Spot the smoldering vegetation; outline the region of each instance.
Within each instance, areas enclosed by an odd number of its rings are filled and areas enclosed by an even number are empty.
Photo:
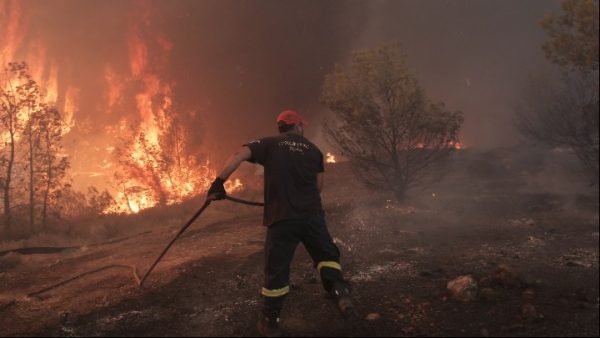
[[[348,161],[326,165],[326,181],[323,197],[330,231],[341,251],[345,274],[352,282],[358,310],[364,318],[350,330],[318,295],[321,291],[308,254],[300,246],[292,266],[292,288],[282,326],[301,335],[532,335],[542,334],[591,335],[597,330],[598,264],[598,195],[579,175],[574,154],[564,151],[516,147],[486,151],[468,149],[455,151],[428,187],[412,190],[404,202],[394,201],[393,193],[368,189],[355,180]],[[256,289],[261,284],[263,231],[260,210],[223,201],[214,203],[194,226],[180,239],[149,281],[150,290],[138,290],[125,271],[104,272],[42,294],[42,300],[24,301],[17,295],[33,291],[75,274],[110,263],[133,264],[142,272],[178,229],[199,206],[199,200],[180,205],[147,210],[134,215],[94,220],[97,226],[121,226],[131,232],[117,233],[115,239],[89,243],[58,253],[24,255],[13,251],[2,256],[5,304],[16,298],[16,302],[3,310],[4,322],[36,307],[32,316],[41,319],[37,323],[3,325],[3,334],[105,335],[140,334],[249,335],[259,304]],[[240,193],[245,199],[260,200],[259,188]],[[176,304],[164,310],[165,304]],[[255,177],[260,188],[260,176]]]
[[[563,150],[545,148],[513,147],[486,151],[468,149],[455,152],[445,166],[438,168],[437,179],[425,188],[411,191],[408,199],[400,203],[394,201],[392,194],[363,190],[349,181],[339,181],[350,168],[339,165],[331,168],[333,178],[327,183],[336,187],[326,191],[325,197],[337,242],[349,262],[350,278],[355,285],[361,301],[370,304],[364,307],[365,313],[386,319],[374,319],[383,334],[390,335],[412,334],[419,335],[536,335],[555,330],[564,334],[594,335],[598,328],[595,319],[598,315],[598,188],[590,185],[574,154]],[[577,326],[567,323],[574,316],[581,320]],[[565,308],[572,309],[573,313],[565,313]]]
[[[78,249],[105,244],[109,244],[141,235],[157,230],[173,229],[183,225],[197,210],[204,202],[204,194],[175,205],[158,207],[140,211],[136,214],[104,214],[91,212],[78,215],[72,218],[66,219],[61,223],[53,225],[52,232],[44,232],[34,236],[21,239],[7,240],[0,241],[0,263],[3,256],[13,252],[18,255],[19,249],[25,254],[52,254],[53,247],[59,252],[63,249]],[[214,205],[202,219],[215,220],[220,217],[225,221],[232,218],[231,211],[241,209],[241,206]],[[262,201],[262,195],[259,189],[250,180],[245,190],[235,195],[249,200]],[[47,252],[28,252],[27,248],[48,248]],[[14,257],[6,259],[12,262],[20,262]],[[11,263],[12,268],[16,265]]]
[[[490,150],[470,149],[455,151],[446,162],[429,173],[428,185],[411,190],[406,201],[397,202],[391,192],[378,192],[367,189],[354,180],[348,180],[352,170],[348,162],[330,166],[333,172],[328,175],[327,185],[335,188],[326,189],[324,200],[331,212],[338,213],[357,227],[376,237],[389,230],[387,224],[402,224],[404,216],[410,218],[416,215],[444,214],[443,220],[422,220],[422,227],[436,226],[452,228],[449,224],[458,225],[467,232],[470,228],[484,230],[499,219],[513,217],[504,221],[508,224],[530,224],[537,217],[545,218],[552,214],[574,217],[592,227],[598,224],[598,192],[596,186],[588,184],[587,177],[578,162],[575,154],[567,150],[525,146]],[[369,219],[379,219],[379,224],[372,223]],[[352,193],[351,201],[346,197]],[[479,220],[473,224],[473,217]],[[418,231],[419,224],[413,224]],[[364,245],[370,241],[361,241]]]
[[[557,212],[571,214],[586,213],[592,222],[598,218],[598,196],[596,188],[587,184],[586,177],[580,168],[575,154],[567,150],[542,147],[535,148],[523,146],[491,150],[468,149],[455,151],[442,165],[433,167],[428,174],[427,185],[410,190],[406,201],[397,201],[392,192],[373,191],[354,179],[351,164],[345,161],[327,166],[326,183],[323,199],[328,213],[343,214],[344,218],[366,231],[364,223],[366,219],[383,209],[389,222],[395,223],[402,222],[402,215],[411,215],[423,211],[427,213],[452,213],[452,222],[460,222],[461,218],[476,214],[492,218],[499,217],[507,213],[519,215],[524,219],[530,218],[532,213]],[[65,221],[52,233],[46,233],[20,240],[4,240],[0,247],[0,252],[29,247],[80,247],[132,236],[152,230],[174,228],[184,224],[202,204],[205,196],[201,195],[176,205],[151,208],[136,214],[108,214],[84,213]],[[245,189],[234,194],[248,200],[262,201],[262,176],[254,165],[244,165],[240,176],[245,183]],[[229,202],[217,202],[212,205],[208,214],[209,222],[223,216],[225,220],[233,216],[232,210],[247,210],[244,206],[236,205]],[[378,224],[370,224],[368,229],[372,236],[379,236]],[[360,212],[365,212],[371,216],[366,218]]]

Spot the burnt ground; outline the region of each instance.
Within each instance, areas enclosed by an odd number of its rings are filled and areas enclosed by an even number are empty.
[[[548,179],[539,180],[540,168],[532,163],[527,171],[507,160],[502,153],[478,154],[476,158],[463,158],[448,165],[449,175],[426,189],[412,192],[409,199],[401,203],[392,202],[385,194],[366,190],[354,182],[345,163],[330,166],[324,198],[330,230],[340,248],[346,277],[352,281],[356,306],[362,318],[353,322],[343,321],[322,289],[307,253],[299,246],[292,268],[291,292],[282,315],[282,326],[290,336],[599,336],[598,205],[597,196],[588,196],[573,177],[557,179],[548,172]],[[262,285],[262,244],[265,231],[260,225],[261,210],[224,201],[210,207],[206,214],[182,236],[151,276],[143,289],[136,288],[130,271],[114,269],[91,275],[45,293],[39,300],[22,296],[71,276],[109,264],[134,264],[142,274],[194,209],[183,209],[181,218],[165,220],[165,227],[147,229],[139,225],[139,235],[123,240],[51,253],[25,255],[13,253],[1,257],[0,292],[0,336],[253,336],[257,334],[254,328],[260,306],[259,290]],[[468,303],[453,299],[447,289],[448,281],[469,274],[479,283],[476,298]]]

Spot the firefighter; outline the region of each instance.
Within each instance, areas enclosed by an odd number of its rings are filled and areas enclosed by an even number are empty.
[[[277,118],[278,136],[262,138],[244,145],[228,159],[222,171],[213,182],[208,193],[209,198],[213,200],[226,198],[224,183],[243,161],[264,165],[264,198],[265,202],[263,223],[267,228],[265,247],[264,287],[261,292],[264,302],[257,329],[264,336],[278,336],[282,334],[279,325],[279,317],[285,297],[289,292],[289,280],[290,266],[297,244],[302,242],[312,259],[320,275],[324,289],[332,295],[343,317],[355,316],[355,312],[350,296],[350,285],[343,279],[339,250],[333,242],[326,225],[320,194],[323,184],[324,160],[321,151],[312,143],[303,136],[305,122],[297,112],[289,110],[279,114]]]

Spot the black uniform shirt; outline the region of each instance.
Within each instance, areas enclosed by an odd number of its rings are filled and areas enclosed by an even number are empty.
[[[324,214],[317,182],[317,174],[324,172],[323,156],[320,150],[312,143],[302,136],[294,134],[284,134],[279,136],[263,138],[246,144],[252,152],[250,162],[264,165],[264,197],[265,203],[263,224],[269,226],[279,221],[293,219],[305,218]]]

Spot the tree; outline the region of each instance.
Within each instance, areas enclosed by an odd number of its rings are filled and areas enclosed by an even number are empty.
[[[16,145],[25,123],[25,116],[23,113],[27,108],[32,106],[36,96],[37,86],[29,74],[27,64],[23,62],[21,63],[9,63],[4,72],[0,86],[0,120],[3,126],[0,136],[2,140],[0,159],[0,163],[4,176],[0,178],[0,186],[3,191],[3,218],[6,231],[10,230],[12,217],[11,216],[11,192],[16,161]]]
[[[81,192],[73,190],[70,185],[66,185],[63,189],[57,191],[56,197],[58,201],[57,206],[58,209],[56,213],[56,218],[72,219],[79,219],[86,216],[89,211],[89,209],[85,194]],[[67,222],[68,226],[68,233],[70,234],[72,230],[71,222]]]
[[[599,11],[598,0],[566,0],[562,2],[562,8],[564,12],[560,17],[554,14],[549,15],[540,22],[541,27],[545,30],[548,36],[548,40],[542,46],[547,58],[553,63],[575,69],[583,72],[598,70],[599,54]]]
[[[0,161],[3,175],[0,186],[3,190],[4,208],[4,222],[6,230],[10,229],[14,206],[13,201],[23,200],[22,204],[26,206],[30,232],[34,231],[36,219],[40,219],[45,229],[47,224],[49,206],[65,178],[69,163],[67,158],[63,153],[61,144],[62,134],[62,123],[60,114],[55,108],[42,101],[39,87],[30,74],[26,63],[9,63],[0,84],[0,119],[3,125],[0,135],[4,143],[0,148]]]
[[[554,147],[564,147],[572,150],[578,157],[592,185],[598,185],[599,135],[599,114],[598,31],[598,0],[567,0],[562,3],[563,14],[559,16],[549,15],[539,23],[548,34],[548,40],[542,47],[549,61],[558,65],[562,72],[562,80],[557,84],[546,81],[533,84],[525,104],[517,114],[516,126],[527,139]]]
[[[140,207],[138,205],[132,208],[132,204],[131,196],[135,196],[142,200],[151,200],[162,206],[166,205],[168,200],[168,191],[164,184],[162,178],[165,173],[161,169],[161,160],[163,151],[160,147],[159,143],[154,140],[143,130],[132,130],[129,135],[122,136],[120,144],[116,149],[115,153],[119,164],[119,171],[115,173],[115,178],[121,187],[122,192],[127,200],[131,212]]]
[[[162,206],[181,201],[186,198],[205,190],[209,184],[210,171],[207,165],[200,164],[192,154],[189,142],[190,137],[183,123],[168,104],[161,109],[157,109],[151,121],[130,128],[128,134],[121,136],[120,145],[114,150],[120,168],[115,174],[121,196],[125,199],[126,204],[131,212],[156,205]]]
[[[56,204],[56,195],[59,190],[65,187],[64,183],[70,163],[67,156],[63,154],[62,142],[63,130],[62,120],[59,111],[51,106],[44,104],[41,109],[41,115],[38,121],[39,130],[38,147],[40,152],[37,156],[40,176],[38,185],[41,193],[41,220],[44,230],[47,229],[49,209],[54,201]]]
[[[94,187],[90,186],[88,190],[86,198],[92,215],[96,216],[102,214],[112,206],[115,202],[113,198],[110,193],[106,190],[101,193]]]
[[[354,52],[348,66],[336,65],[332,73],[326,76],[322,92],[322,102],[333,111],[336,117],[335,122],[327,122],[324,131],[327,140],[349,159],[357,177],[370,186],[393,191],[397,199],[402,199],[408,189],[424,182],[433,164],[444,159],[451,151],[458,140],[458,133],[463,121],[462,113],[447,111],[442,103],[432,103],[426,96],[425,92],[418,84],[415,75],[410,72],[398,46],[393,44],[388,44],[369,50]]]
[[[27,153],[27,157],[24,168],[28,175],[29,219],[30,232],[34,232],[35,220],[36,175],[37,158],[40,141],[40,136],[39,123],[43,113],[39,105],[39,88],[37,84],[26,71],[25,75],[30,85],[25,94],[28,98],[22,111],[26,117],[25,122],[25,127],[23,131],[23,141]]]
[[[599,108],[599,92],[598,71],[582,73],[563,73],[561,82],[555,83],[545,80],[532,83],[531,87],[527,94],[526,102],[517,114],[516,125],[522,135],[531,140],[554,147],[563,147],[572,150],[578,158],[583,167],[585,175],[593,186],[598,184],[599,170]]]

